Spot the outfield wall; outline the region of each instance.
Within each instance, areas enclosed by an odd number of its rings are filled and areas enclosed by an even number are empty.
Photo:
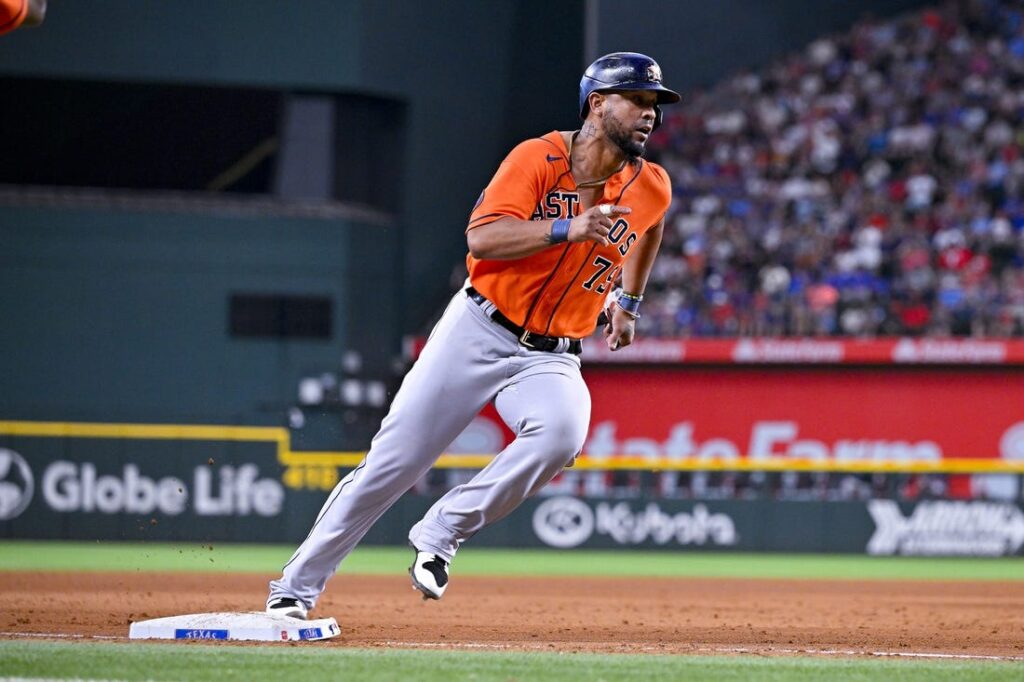
[[[277,428],[0,422],[0,538],[30,539],[224,542],[300,542],[340,472],[336,467],[313,467],[307,462],[343,455],[339,453],[304,453],[291,450],[288,432]],[[474,537],[474,545],[570,548],[637,548],[681,550],[833,552],[879,554],[997,556],[1021,555],[1024,542],[1024,509],[1019,500],[928,500],[905,504],[888,499],[845,501],[781,501],[769,499],[681,499],[657,497],[623,499],[612,496],[577,496],[579,479],[599,474],[600,460],[580,459],[581,472],[568,472],[511,516]],[[435,499],[434,495],[409,493],[370,532],[367,543],[404,544],[406,532]]]
[[[365,359],[384,366],[390,358],[386,345],[367,339],[394,338],[399,332],[398,294],[395,285],[397,234],[393,228],[353,220],[140,212],[125,210],[34,208],[3,208],[0,220],[0,317],[5,327],[0,339],[0,419],[199,423],[280,424],[296,398],[296,387],[303,376],[337,366],[343,348],[363,350]],[[317,336],[242,335],[233,332],[232,301],[236,295],[310,296],[327,304],[324,334]],[[373,317],[360,314],[362,292],[347,284],[357,270],[360,283],[375,292],[377,304]]]
[[[874,555],[925,555],[1008,556],[1024,554],[1024,506],[1017,503],[970,501],[925,501],[912,504],[883,500],[837,502],[752,500],[695,500],[583,498],[554,493],[529,500],[511,516],[473,537],[474,546],[673,550],[867,553]],[[231,541],[295,543],[301,541],[325,496],[322,492],[289,488],[281,480],[283,472],[267,446],[150,444],[151,451],[141,458],[128,447],[117,453],[52,441],[48,454],[35,451],[29,475],[34,493],[15,502],[15,495],[2,492],[0,538],[215,542]],[[365,539],[368,544],[405,544],[407,531],[426,511],[435,498],[408,493],[382,518]],[[26,460],[7,448],[0,456],[22,476]]]
[[[823,362],[816,350],[802,366],[790,354],[778,365],[744,351],[734,363],[586,364],[583,369],[593,397],[591,429],[582,454],[536,498],[505,520],[473,538],[481,545],[870,553],[875,554],[1018,556],[1024,545],[1024,371],[1011,342],[1002,354],[959,348],[979,359],[974,365],[928,364],[928,347],[906,339],[890,345],[902,348],[890,364]],[[360,451],[308,450],[300,430],[274,426],[18,421],[0,421],[0,538],[299,542],[331,489],[365,454]],[[512,438],[491,407],[486,409],[452,444],[424,485],[418,485],[370,532],[367,543],[405,544],[405,533],[440,493],[487,464]],[[845,474],[855,488],[866,474],[877,471],[944,475],[944,499],[928,499],[934,490],[804,490],[798,484],[784,492],[761,481],[745,491],[705,485],[708,472],[781,472],[797,477],[824,471]],[[634,485],[643,476],[656,485]]]

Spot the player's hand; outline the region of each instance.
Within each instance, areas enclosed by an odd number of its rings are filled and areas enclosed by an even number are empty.
[[[635,318],[615,304],[611,304],[605,311],[608,320],[603,331],[609,350],[615,351],[631,344],[635,334]]]
[[[614,223],[620,215],[628,215],[631,211],[630,207],[604,204],[592,207],[575,218],[571,221],[568,236],[568,242],[579,242],[592,241],[602,245],[609,245],[608,235]]]

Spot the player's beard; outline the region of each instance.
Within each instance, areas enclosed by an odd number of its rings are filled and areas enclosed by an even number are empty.
[[[646,141],[642,142],[635,140],[633,136],[636,131],[627,129],[624,125],[607,110],[602,113],[602,120],[605,137],[613,144],[619,148],[630,161],[634,161],[644,154]]]

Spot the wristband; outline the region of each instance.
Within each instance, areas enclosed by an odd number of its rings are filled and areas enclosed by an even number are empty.
[[[554,221],[550,235],[550,241],[553,243],[567,242],[571,221],[570,219],[560,219]]]
[[[642,295],[637,295],[621,292],[616,301],[617,305],[624,311],[635,317],[639,317],[639,307],[643,298]]]
[[[615,305],[622,311],[632,319],[635,320],[639,319],[641,316],[639,312],[635,312],[628,309],[624,307],[621,301],[616,301]]]

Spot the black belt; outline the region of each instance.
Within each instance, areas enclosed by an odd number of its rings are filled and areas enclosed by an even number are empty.
[[[531,332],[513,322],[495,308],[489,315],[490,319],[515,335],[520,343],[524,346],[531,349],[546,352],[556,352],[563,340],[568,340],[568,347],[566,351],[571,354],[578,355],[582,353],[582,344],[580,340],[563,337],[555,337],[542,335]],[[490,302],[473,287],[469,287],[466,291],[470,299],[481,306]]]

